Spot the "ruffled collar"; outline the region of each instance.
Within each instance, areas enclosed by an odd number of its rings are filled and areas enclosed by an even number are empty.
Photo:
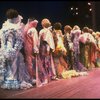
[[[4,22],[2,28],[2,30],[6,30],[14,28],[12,29],[19,29],[17,28],[21,27],[21,20],[23,19],[22,16],[18,15],[18,17],[16,18],[10,19],[6,19],[8,20]]]

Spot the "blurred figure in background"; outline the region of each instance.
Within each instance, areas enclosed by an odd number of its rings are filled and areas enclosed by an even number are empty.
[[[66,54],[65,60],[67,61],[69,68],[69,69],[73,69],[74,62],[72,61],[74,61],[73,52],[73,44],[71,40],[70,34],[72,29],[72,27],[68,25],[67,24],[64,28],[64,45],[67,51],[67,56]]]
[[[81,31],[79,26],[75,25],[72,30],[70,34],[71,38],[71,40],[73,43],[73,48],[74,58],[74,62],[73,66],[74,68],[73,69],[77,71],[84,71],[85,69],[83,68],[85,68],[81,62],[80,61],[79,54],[80,56],[80,52],[79,39],[80,34],[81,36]]]

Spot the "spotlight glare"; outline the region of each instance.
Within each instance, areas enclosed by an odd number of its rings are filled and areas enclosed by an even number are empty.
[[[73,10],[73,7],[71,7],[71,10]]]
[[[75,9],[78,10],[78,8]]]
[[[90,1],[89,3],[88,1],[88,5],[91,5]]]
[[[76,12],[76,15],[78,15],[78,12]]]
[[[90,11],[92,11],[91,7],[89,10]]]

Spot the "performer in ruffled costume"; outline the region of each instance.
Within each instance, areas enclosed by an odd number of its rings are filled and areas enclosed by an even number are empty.
[[[96,31],[98,32],[94,33],[95,38],[96,40],[97,48],[98,48],[96,52],[96,66],[99,67],[100,67],[100,32]]]
[[[72,29],[71,26],[67,25],[64,27],[64,45],[67,51],[67,55],[65,57],[66,62],[67,61],[69,69],[73,69],[74,62],[74,58],[73,55],[74,57],[73,52],[73,42],[71,40],[70,34]]]
[[[74,54],[74,63],[73,68],[74,66],[73,70],[74,69],[77,71],[84,71],[85,69],[85,68],[81,62],[80,63],[80,58],[79,57],[80,53],[79,40],[79,36],[81,35],[81,31],[79,27],[80,26],[75,25],[73,28],[73,29],[70,34],[71,38],[72,43],[73,41],[73,46],[74,52],[73,50]]]
[[[80,44],[81,52],[80,56],[81,54],[81,63],[84,64],[85,67],[89,69],[94,68],[92,67],[96,67],[92,64],[95,64],[95,51],[97,47],[96,42],[92,34],[89,33],[89,28],[88,27],[84,27],[82,31],[83,31],[83,35],[82,33],[79,38]]]
[[[27,69],[24,63],[24,59],[22,54],[20,52],[21,47],[22,49],[23,37],[23,29],[24,27],[22,21],[21,23],[22,18],[18,13],[17,11],[13,9],[9,9],[6,14],[8,19],[4,23],[1,30],[0,29],[1,39],[1,50],[3,55],[2,56],[4,57],[3,61],[4,59],[3,67],[5,70],[3,74],[4,76],[4,80],[2,80],[1,88],[8,89],[17,89],[21,88],[21,89],[25,88],[24,89],[32,87],[30,77],[27,71]]]
[[[38,22],[37,20],[33,18],[29,18],[27,24],[25,25],[24,34],[24,44],[25,58],[26,65],[28,69],[28,71],[33,82],[34,84],[36,81],[36,54],[40,53],[39,52],[39,42],[38,33],[36,29]]]
[[[62,26],[61,23],[58,22],[54,24],[53,34],[55,45],[54,58],[55,66],[58,78],[61,78],[62,77],[62,73],[63,71],[68,69],[68,66],[66,62],[65,61],[63,56],[65,55],[65,57],[67,52],[65,47],[64,46],[63,39],[63,35],[61,30]]]
[[[43,84],[47,84],[52,78],[56,77],[55,69],[53,60],[52,56],[52,52],[56,49],[55,48],[53,37],[51,32],[49,28],[50,28],[51,24],[52,23],[48,20],[50,19],[44,18],[41,23],[41,24],[43,28],[44,29],[41,29],[39,33],[40,46],[39,49],[40,47],[39,51],[40,61],[42,68],[42,72],[44,73],[39,73],[39,78],[42,84],[43,86]]]

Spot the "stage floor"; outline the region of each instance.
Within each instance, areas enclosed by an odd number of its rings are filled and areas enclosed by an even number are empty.
[[[54,99],[63,98],[79,98],[77,99],[84,98],[100,98],[100,68],[96,68],[88,72],[88,76],[82,76],[76,77],[69,79],[62,79],[58,81],[53,81],[46,85],[41,87],[36,88],[35,85],[33,88],[26,90],[6,90],[0,89],[0,98],[28,98],[39,99],[37,98],[45,99],[56,98]]]

